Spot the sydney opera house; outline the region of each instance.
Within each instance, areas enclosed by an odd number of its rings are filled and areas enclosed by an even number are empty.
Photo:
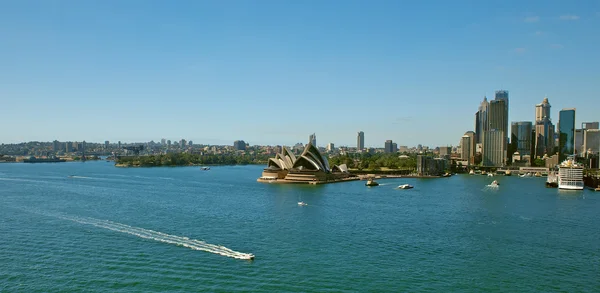
[[[262,176],[257,180],[260,182],[294,183],[310,183],[314,184],[336,182],[355,178],[349,173],[346,165],[334,166],[330,168],[328,161],[310,141],[299,156],[294,155],[288,148],[283,147],[281,153],[276,155],[275,158],[270,158],[267,166],[263,171]]]

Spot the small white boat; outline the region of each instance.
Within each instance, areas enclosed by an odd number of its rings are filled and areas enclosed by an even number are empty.
[[[201,167],[201,170],[210,170],[210,167]]]
[[[474,170],[470,170],[469,175],[474,175],[475,174]]]
[[[415,187],[409,184],[402,184],[404,185],[400,185],[399,184],[398,189],[411,189]]]
[[[487,175],[488,177],[492,177],[495,175],[492,173],[488,173]]]
[[[297,203],[299,204],[297,205],[302,206],[307,206],[308,204],[302,201],[301,201]]]
[[[491,187],[499,187],[499,184],[497,180],[495,180],[490,184],[487,186]]]

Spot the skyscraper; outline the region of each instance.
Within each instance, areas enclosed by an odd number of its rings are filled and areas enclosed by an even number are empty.
[[[476,145],[478,143],[482,143],[483,139],[483,133],[489,129],[488,118],[488,114],[489,102],[487,101],[487,97],[484,97],[484,99],[480,105],[477,113],[476,116],[475,134],[476,136],[475,141]]]
[[[310,135],[309,138],[309,142],[316,147],[317,146],[316,141],[316,137],[315,133],[314,133]]]
[[[474,162],[474,160],[476,149],[476,133],[472,131],[466,131],[463,137],[466,136],[470,139],[468,141],[469,143],[467,147],[468,147],[468,152],[465,153],[467,157],[463,158],[468,160],[470,164]]]
[[[234,140],[233,146],[235,150],[244,150],[246,149],[246,145],[245,141],[241,140],[236,140],[235,142]]]
[[[575,150],[574,148],[575,144],[575,109],[573,108],[571,109],[564,109],[559,112],[559,162],[565,160],[569,155],[573,155]]]
[[[486,131],[483,138],[483,149],[482,160],[483,166],[495,167],[499,167],[504,165],[504,160],[506,153],[503,143],[505,135],[503,131],[496,129],[491,129]]]
[[[504,146],[504,151],[507,151],[508,138],[510,129],[509,128],[509,96],[508,91],[504,90],[499,90],[495,92],[495,101],[504,101],[504,111],[502,114],[503,116],[501,120],[502,124],[496,128],[504,132],[504,138],[503,142]],[[504,154],[504,159],[506,159],[506,154]],[[490,126],[490,129],[495,127]]]
[[[510,151],[509,156],[510,158],[516,152],[518,152],[520,156],[531,155],[532,142],[531,138],[532,130],[532,122],[526,121],[521,121],[519,122],[512,122],[511,127]]]
[[[496,151],[501,150],[502,152],[501,159],[502,165],[506,162],[506,158],[507,140],[506,136],[507,122],[508,124],[507,117],[506,108],[504,99],[495,99],[489,103],[488,116],[488,130],[484,132],[484,144],[487,143],[488,144],[487,148],[485,145],[483,152],[485,157],[485,151],[490,150]],[[495,133],[502,132],[502,139],[499,143],[494,137],[494,139],[487,140],[485,136],[494,129]],[[489,143],[497,143],[501,145],[495,146],[490,146]]]
[[[359,131],[357,137],[357,150],[361,151],[362,150],[364,149],[364,133],[363,131]]]
[[[460,146],[461,144],[461,159],[464,160],[470,160],[471,146],[471,137],[465,134],[465,135],[462,136]]]
[[[110,143],[107,139],[107,141],[105,141],[104,145],[105,149],[108,149],[110,145]]]
[[[59,141],[55,140],[53,142],[53,152],[55,152],[55,153],[59,151],[60,147],[60,145]]]
[[[392,153],[393,151],[393,147],[392,140],[386,140],[385,143],[384,148],[384,152],[387,153]]]
[[[535,157],[541,157],[545,155],[552,155],[554,151],[554,125],[552,124],[550,114],[551,107],[546,96],[541,103],[536,105],[536,109],[535,136]]]
[[[329,152],[333,151],[335,147],[334,144],[335,143],[328,143],[326,148],[327,152]]]

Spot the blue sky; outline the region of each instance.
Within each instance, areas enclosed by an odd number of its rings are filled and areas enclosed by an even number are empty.
[[[237,139],[243,139],[251,144],[291,144],[308,141],[308,134],[316,132],[318,144],[355,145],[357,130],[365,131],[366,145],[382,147],[387,138],[401,145],[456,145],[465,131],[473,130],[474,115],[484,95],[491,99],[495,90],[504,89],[510,91],[510,121],[534,120],[534,106],[548,96],[556,123],[560,108],[577,107],[577,123],[600,120],[600,1],[594,1],[163,1],[21,1],[0,1],[0,142],[7,143],[35,140],[142,141],[183,138],[206,144],[230,144]]]

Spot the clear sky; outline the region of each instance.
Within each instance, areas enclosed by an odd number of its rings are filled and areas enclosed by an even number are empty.
[[[0,142],[9,143],[34,140],[89,141],[119,140],[127,142],[182,138],[205,144],[229,144],[240,138],[252,144],[282,144],[307,143],[309,134],[316,132],[318,144],[355,145],[357,130],[365,131],[366,146],[382,147],[387,138],[401,145],[456,145],[465,131],[473,130],[475,112],[484,95],[491,99],[495,90],[507,89],[510,96],[510,121],[534,120],[534,107],[546,94],[552,106],[552,117],[556,124],[560,108],[577,107],[577,122],[600,121],[600,1],[347,1],[286,1],[282,0],[166,1],[131,0],[123,1],[4,1],[0,2]]]

